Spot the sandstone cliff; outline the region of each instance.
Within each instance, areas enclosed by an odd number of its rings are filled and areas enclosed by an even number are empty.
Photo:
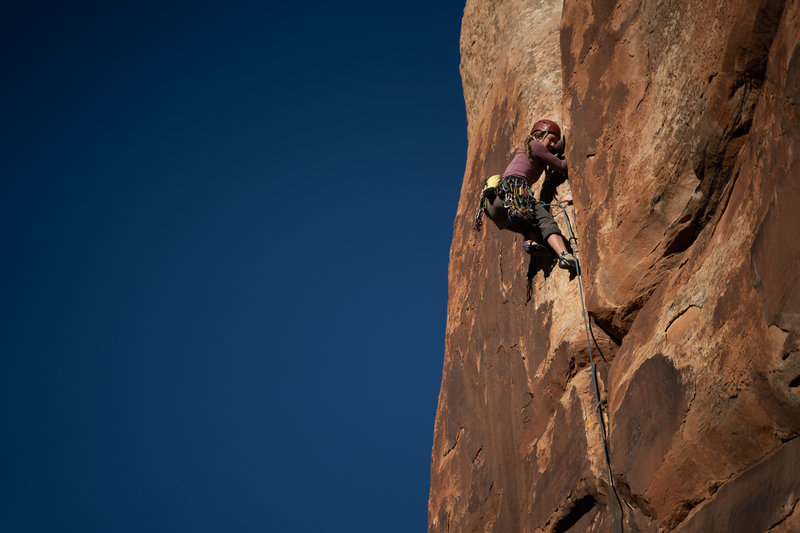
[[[800,0],[714,0],[704,3],[669,0],[467,0],[461,28],[462,75],[469,127],[469,150],[450,254],[448,315],[444,367],[433,442],[428,529],[432,532],[615,531],[611,502],[623,531],[800,531],[800,291],[800,44]],[[510,151],[522,141],[536,118],[556,119],[565,128],[570,179],[556,188],[557,198],[575,200],[568,212],[575,228],[592,334],[592,353],[598,369],[612,475],[618,498],[609,491],[576,278],[547,260],[532,260],[521,251],[520,238],[487,222],[480,234],[472,231],[472,214],[484,177],[503,171]],[[527,278],[533,282],[533,299],[526,304]]]

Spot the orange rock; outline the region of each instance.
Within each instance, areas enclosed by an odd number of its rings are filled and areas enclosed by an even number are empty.
[[[593,335],[592,352],[608,402],[605,411],[614,482],[624,503],[615,502],[616,516],[628,531],[711,531],[711,524],[723,531],[795,530],[800,469],[800,223],[800,0],[713,0],[709,3],[564,0],[549,0],[468,0],[462,22],[461,67],[468,122],[469,150],[450,254],[448,314],[442,382],[434,429],[428,531],[614,531],[588,353],[577,282],[569,273],[522,253],[520,235],[499,231],[489,222],[480,233],[472,231],[472,215],[484,177],[502,171],[512,150],[524,139],[533,121],[545,116],[561,123],[566,137],[570,179],[556,188],[558,199],[575,199],[568,212],[575,229]],[[526,304],[526,281],[532,278],[533,300]]]

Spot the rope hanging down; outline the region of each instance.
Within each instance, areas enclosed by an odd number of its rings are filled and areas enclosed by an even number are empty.
[[[576,260],[576,274],[578,279],[580,299],[586,335],[590,364],[590,370],[592,378],[592,386],[594,390],[596,410],[598,416],[608,483],[612,514],[616,532],[620,533],[620,528],[617,519],[614,500],[614,495],[620,500],[613,483],[605,425],[602,410],[602,405],[597,377],[597,370],[593,358],[591,346],[590,329],[582,285],[581,270],[576,238],[573,232],[569,218],[566,211],[566,206],[573,204],[571,200],[550,204],[541,203],[546,207],[556,207],[560,208],[565,220],[573,253]],[[622,508],[620,503],[621,513]]]

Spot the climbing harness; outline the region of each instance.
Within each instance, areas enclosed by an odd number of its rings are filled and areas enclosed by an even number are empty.
[[[474,215],[473,227],[476,231],[480,231],[482,224],[482,216],[485,209],[488,190],[493,189],[495,194],[500,196],[507,211],[508,221],[513,222],[524,220],[531,220],[535,219],[534,209],[537,202],[534,193],[529,187],[525,179],[515,176],[506,176],[497,181],[498,176],[492,176],[487,180],[479,198],[479,203]]]
[[[578,254],[577,239],[574,234],[565,208],[573,203],[570,199],[552,204],[542,204],[547,207],[557,207],[561,209],[567,228],[570,242],[576,262],[576,273],[578,281],[579,292],[586,335],[592,381],[592,387],[596,398],[595,407],[598,417],[603,448],[612,514],[616,533],[621,531],[617,520],[614,496],[620,501],[622,500],[617,493],[612,477],[605,424],[602,409],[604,404],[603,399],[607,400],[605,393],[601,399],[597,377],[597,369],[593,359],[590,335],[590,326],[586,309],[584,295],[582,286],[581,267]],[[622,507],[620,502],[621,512]]]

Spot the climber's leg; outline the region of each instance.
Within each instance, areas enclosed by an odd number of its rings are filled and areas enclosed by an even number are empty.
[[[508,212],[500,198],[495,194],[487,195],[485,194],[486,201],[484,210],[486,214],[495,224],[500,229],[506,229],[509,227]]]
[[[556,253],[560,256],[562,252],[566,252],[566,245],[560,231],[560,229],[547,208],[540,203],[536,203],[534,213],[536,218],[536,222],[540,230],[543,237]]]
[[[566,245],[562,236],[558,233],[553,233],[547,238],[547,242],[556,253],[559,257],[563,253],[567,253]]]
[[[538,202],[535,207],[535,212],[538,224],[542,234],[551,248],[555,251],[558,258],[558,264],[560,268],[569,269],[576,269],[576,260],[574,256],[568,252],[564,238],[561,234],[557,224],[550,213],[548,209]]]

